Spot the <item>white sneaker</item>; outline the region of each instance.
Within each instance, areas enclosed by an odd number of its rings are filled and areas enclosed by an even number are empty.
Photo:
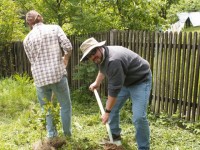
[[[118,145],[116,146],[121,146],[122,144],[121,140],[117,140],[113,141],[113,144]]]
[[[114,139],[112,143],[110,140],[111,139],[106,139],[108,138],[104,139],[98,144],[102,145],[109,144],[114,144],[118,146],[121,146],[122,144],[121,140],[115,139]]]

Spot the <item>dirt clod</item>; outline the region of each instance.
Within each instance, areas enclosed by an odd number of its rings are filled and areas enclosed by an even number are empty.
[[[108,143],[104,145],[104,150],[124,150],[124,149],[122,146],[118,146],[114,144],[112,144]]]
[[[33,146],[33,150],[55,150],[61,147],[65,144],[66,144],[66,143],[65,139],[57,137],[54,138],[50,139],[48,139],[40,140],[34,143]]]

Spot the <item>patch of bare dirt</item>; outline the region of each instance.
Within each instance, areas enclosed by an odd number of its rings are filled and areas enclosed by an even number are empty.
[[[61,147],[65,144],[66,144],[66,140],[62,138],[56,137],[55,138],[49,139],[40,140],[34,143],[33,146],[33,150],[55,150]]]
[[[121,146],[118,146],[114,144],[108,143],[106,143],[103,148],[105,149],[103,150],[123,150],[125,149]]]

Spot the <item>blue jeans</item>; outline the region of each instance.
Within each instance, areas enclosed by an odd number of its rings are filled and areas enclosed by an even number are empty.
[[[112,134],[119,135],[120,135],[121,131],[121,128],[119,127],[120,119],[120,110],[123,106],[129,97],[132,101],[132,109],[133,115],[132,120],[136,130],[136,134],[135,134],[138,147],[139,150],[149,150],[150,148],[150,135],[149,124],[147,118],[147,110],[149,99],[151,88],[152,81],[152,77],[151,72],[147,77],[145,81],[127,87],[123,87],[117,97],[117,99],[116,103],[112,109],[109,119],[109,123],[111,130]]]
[[[66,76],[62,76],[64,77],[57,83],[51,84],[41,87],[36,87],[38,99],[41,107],[42,107],[42,110],[44,110],[43,106],[45,105],[45,100],[51,101],[51,98],[53,92],[57,98],[61,108],[60,109],[60,113],[63,130],[65,136],[71,136],[71,122],[72,110],[70,94],[67,77]],[[47,137],[53,137],[57,136],[57,131],[55,126],[53,123],[53,119],[51,113],[51,111],[50,110],[46,117],[46,121],[47,125],[46,124],[47,132]]]

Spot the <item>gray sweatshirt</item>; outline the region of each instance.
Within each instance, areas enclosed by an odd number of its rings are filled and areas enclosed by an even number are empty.
[[[103,61],[99,66],[100,72],[101,72],[107,77],[108,81],[108,95],[114,97],[116,97],[123,86],[127,87],[132,85],[134,84],[138,84],[146,79],[147,75],[151,72],[150,69],[149,63],[144,59],[137,54],[130,50],[124,47],[120,46],[107,46],[103,48],[105,49],[104,55],[104,59]]]

